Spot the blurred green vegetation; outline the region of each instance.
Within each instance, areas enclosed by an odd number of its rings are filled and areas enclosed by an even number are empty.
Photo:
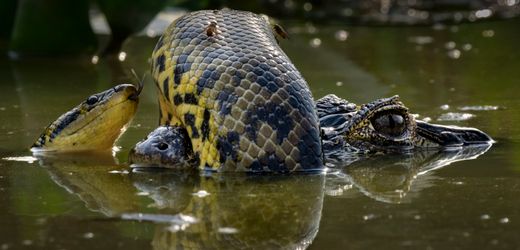
[[[89,11],[89,2],[86,0],[76,0],[72,2],[68,0],[51,0],[47,1],[33,0],[20,0],[18,3],[18,9],[10,45],[10,50],[17,54],[16,57],[21,56],[60,56],[74,54],[91,54],[95,51],[97,44],[97,39],[90,26],[88,11]]]
[[[142,30],[165,6],[183,9],[190,11],[205,9],[217,9],[225,7],[261,13],[280,19],[302,20],[316,22],[344,24],[411,25],[429,25],[435,23],[455,23],[514,17],[520,15],[520,5],[515,1],[492,0],[494,1],[477,0],[437,1],[430,0],[412,1],[397,1],[375,0],[356,1],[294,0],[260,0],[252,1],[230,0],[202,0],[198,1],[188,0],[78,0],[73,2],[65,0],[5,0],[0,3],[0,52],[8,46],[14,56],[51,56],[74,55],[91,55],[98,51],[102,56],[117,55],[126,39]],[[89,21],[89,10],[96,7],[103,12],[112,33],[107,44],[102,43],[101,49],[98,48],[98,37],[93,34]],[[486,17],[482,18],[482,10],[487,11]],[[10,46],[5,45],[10,39]]]
[[[166,0],[156,0],[152,1],[148,0],[135,0],[131,1],[125,0],[96,0],[97,3],[100,9],[104,14],[111,29],[111,35],[109,43],[101,54],[104,55],[115,54],[119,52],[123,43],[129,36],[142,30],[164,6]]]

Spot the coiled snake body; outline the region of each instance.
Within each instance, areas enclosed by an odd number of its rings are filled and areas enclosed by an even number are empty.
[[[322,152],[318,121],[312,96],[305,80],[278,45],[272,26],[261,16],[248,12],[229,10],[206,10],[191,13],[180,18],[171,24],[159,41],[152,55],[152,74],[159,90],[160,116],[160,125],[182,126],[186,128],[193,148],[194,156],[201,169],[244,170],[261,171],[265,170],[279,172],[318,169],[322,168]]]

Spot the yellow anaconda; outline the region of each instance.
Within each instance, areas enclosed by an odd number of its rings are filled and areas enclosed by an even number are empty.
[[[137,109],[138,101],[138,97],[143,87],[140,82],[139,89],[130,84],[121,84],[102,92],[92,95],[71,110],[65,113],[47,127],[32,146],[31,150],[34,152],[65,152],[88,151],[100,151],[112,148],[115,140],[126,130],[126,126],[132,119]]]
[[[152,56],[152,74],[159,90],[160,118],[160,125],[180,126],[186,128],[200,169],[234,171],[268,171],[283,172],[318,169],[323,168],[321,142],[318,121],[312,96],[306,82],[277,43],[272,26],[261,16],[249,12],[232,10],[204,10],[190,13],[181,17],[172,23],[158,42]]]

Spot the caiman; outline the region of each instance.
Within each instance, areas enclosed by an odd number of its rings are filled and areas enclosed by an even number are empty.
[[[357,105],[333,95],[328,95],[315,102],[305,80],[278,45],[278,39],[286,37],[286,33],[280,26],[271,24],[265,17],[248,12],[232,10],[204,10],[187,14],[174,21],[159,40],[152,54],[152,74],[158,90],[160,112],[159,127],[130,151],[130,160],[135,166],[154,165],[176,168],[196,167],[204,171],[234,171],[286,173],[323,171],[327,157],[339,154],[363,154],[377,152],[407,152],[411,150],[467,146],[474,144],[489,144],[493,140],[478,129],[436,125],[416,120],[396,96],[377,100],[363,105]],[[73,133],[87,134],[88,138],[98,137],[110,132],[103,129],[121,130],[103,124],[133,116],[133,112],[121,112],[112,114],[101,122],[91,122],[97,119],[77,116],[59,119],[42,135],[34,147],[42,149],[60,151],[77,147],[79,142],[67,140],[67,144],[56,144],[68,124],[81,123]],[[96,145],[83,141],[89,148],[96,149]],[[127,98],[135,99],[135,93]],[[104,100],[96,102],[103,106]],[[82,109],[83,114],[90,110]]]

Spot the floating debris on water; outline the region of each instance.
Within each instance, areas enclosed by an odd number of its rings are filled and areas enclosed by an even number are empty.
[[[29,246],[33,244],[33,241],[31,240],[23,240],[22,243],[22,245]]]
[[[312,40],[311,38],[310,45],[311,47],[316,48],[320,46],[321,44],[322,43],[320,38],[313,38]]]
[[[468,120],[474,117],[475,117],[475,115],[470,113],[461,113],[453,112],[449,112],[439,116],[437,119],[437,121],[463,121]]]
[[[109,171],[109,173],[114,174],[129,174],[129,171],[127,170],[111,170],[113,171]]]
[[[306,29],[307,33],[311,34],[315,34],[318,30],[317,29],[312,23],[309,22],[305,24]]]
[[[303,7],[304,11],[308,12],[311,11],[313,7],[311,3],[307,2],[303,4]]]
[[[459,27],[457,26],[451,26],[450,28],[450,32],[455,33],[457,33],[459,31]]]
[[[489,38],[494,36],[495,34],[494,30],[485,30],[482,32],[482,36],[484,37],[488,37]]]
[[[347,31],[343,30],[339,30],[335,32],[335,39],[339,41],[346,41],[349,35],[349,33]]]
[[[171,223],[180,225],[183,224],[193,224],[198,222],[197,218],[188,215],[180,214],[173,215],[163,214],[154,214],[134,213],[126,213],[121,215],[121,218],[125,220],[146,221],[152,222],[167,223]]]
[[[419,45],[423,45],[432,43],[434,40],[434,38],[429,36],[412,36],[414,37],[409,37],[408,41],[412,43],[418,44]]]
[[[91,58],[91,63],[93,64],[97,64],[99,60],[99,56],[95,55]]]
[[[489,220],[490,219],[490,215],[486,214],[484,214],[480,216],[480,219],[485,220]]]
[[[337,81],[336,84],[336,86],[341,87],[339,86],[343,86],[343,82],[339,81]]]
[[[119,53],[118,58],[120,62],[121,60],[121,62],[126,60],[127,54],[127,53],[123,51]]]
[[[3,160],[12,161],[26,162],[31,164],[38,160],[38,159],[32,156],[21,156],[17,157],[6,157],[2,158]]]
[[[465,111],[489,111],[498,110],[499,108],[499,106],[485,105],[479,105],[475,106],[463,106],[458,108],[458,110]]]
[[[422,121],[427,122],[431,122],[432,120],[432,118],[428,117],[424,117],[422,120]]]
[[[375,219],[376,217],[376,215],[372,214],[367,214],[369,215],[364,215],[363,218],[363,220],[367,221],[368,220]]]
[[[505,217],[503,219],[502,217],[499,221],[500,223],[505,224],[509,223],[510,222],[509,218]]]
[[[92,239],[94,237],[94,233],[90,232],[88,232],[84,234],[83,237],[83,238],[88,239]]]
[[[453,59],[457,59],[460,58],[461,54],[460,50],[456,49],[455,49],[448,51],[447,55],[449,55],[447,56]]]
[[[210,193],[204,190],[199,190],[198,192],[191,194],[200,198],[202,198],[210,195]]]
[[[462,48],[464,51],[470,51],[472,49],[472,45],[468,43],[467,43],[463,45]]]
[[[226,234],[234,234],[238,232],[238,229],[231,227],[220,227],[218,230],[219,233]]]
[[[437,23],[433,25],[432,28],[434,30],[441,31],[439,30],[443,30],[447,27],[443,24],[441,23]]]
[[[183,231],[189,226],[186,224],[179,225],[177,224],[172,224],[172,225],[166,228],[166,230],[171,232],[174,233],[179,231]]]
[[[137,192],[136,195],[139,196],[146,196],[150,195],[149,192]]]
[[[443,104],[445,105],[441,105],[440,108],[440,109],[445,110],[447,110],[451,107],[447,104]]]
[[[492,11],[489,9],[482,9],[480,10],[479,10],[474,13],[477,18],[487,18],[491,16],[492,15]]]
[[[445,43],[444,47],[449,50],[451,50],[455,48],[456,47],[456,43],[454,41],[450,41],[446,43]]]
[[[340,12],[342,16],[344,16],[348,17],[352,16],[354,11],[350,8],[345,8],[340,11]]]

